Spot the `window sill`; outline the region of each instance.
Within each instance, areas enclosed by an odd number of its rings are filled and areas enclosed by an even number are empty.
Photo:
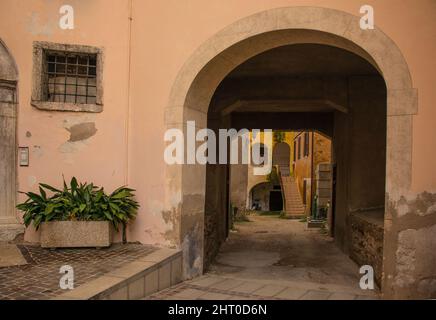
[[[32,100],[30,104],[40,110],[53,111],[63,111],[82,112],[99,113],[103,111],[103,105],[99,104],[82,104],[70,103],[56,102],[40,101],[36,101]]]

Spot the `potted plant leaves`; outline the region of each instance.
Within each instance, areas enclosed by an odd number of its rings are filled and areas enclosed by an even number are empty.
[[[49,248],[68,247],[105,247],[110,246],[112,239],[112,229],[118,231],[121,225],[123,234],[123,242],[126,242],[126,225],[135,218],[139,207],[134,195],[135,190],[125,187],[118,188],[110,194],[106,193],[102,187],[98,187],[91,183],[79,183],[74,176],[68,186],[64,179],[62,190],[43,183],[39,184],[39,193],[29,192],[25,193],[27,197],[26,201],[17,205],[18,209],[24,212],[23,219],[26,227],[32,223],[37,230],[41,227],[41,246]]]

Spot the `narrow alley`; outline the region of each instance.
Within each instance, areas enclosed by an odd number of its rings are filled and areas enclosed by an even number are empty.
[[[378,290],[362,290],[359,286],[360,275],[358,266],[335,246],[333,239],[322,233],[319,229],[307,230],[305,222],[294,219],[283,219],[276,215],[253,214],[248,216],[249,221],[235,223],[235,229],[221,248],[220,252],[208,271],[201,277],[187,281],[148,297],[148,299],[301,299],[378,299]]]

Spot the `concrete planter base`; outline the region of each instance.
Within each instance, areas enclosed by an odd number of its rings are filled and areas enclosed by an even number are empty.
[[[45,222],[41,224],[41,246],[45,248],[58,248],[81,247],[109,247],[112,239],[112,227],[108,221],[54,221],[52,222]]]

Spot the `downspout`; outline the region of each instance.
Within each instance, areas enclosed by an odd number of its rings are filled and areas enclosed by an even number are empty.
[[[131,50],[132,28],[132,24],[133,16],[132,18],[133,4],[133,0],[129,0],[128,33],[128,72],[127,77],[128,75],[127,82],[127,105],[125,123],[125,173],[124,184],[128,186],[129,178],[129,139],[130,127],[131,101],[130,97],[131,93]]]
[[[127,104],[125,120],[125,171],[124,184],[127,186],[129,182],[129,145],[130,123],[130,113],[131,101],[130,97],[131,79],[131,45],[132,23],[132,14],[133,0],[129,0],[128,5],[129,5],[128,28],[128,57],[127,92]],[[122,223],[122,243],[127,243],[127,227],[126,223]]]

